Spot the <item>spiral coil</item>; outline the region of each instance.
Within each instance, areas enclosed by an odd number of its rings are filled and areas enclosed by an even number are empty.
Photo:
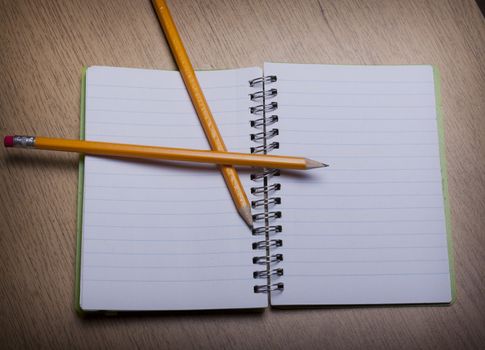
[[[251,180],[255,181],[265,179],[263,178],[267,178],[280,175],[280,173],[279,169],[265,169],[264,171],[256,174],[251,174]]]
[[[254,227],[252,231],[253,235],[259,235],[270,236],[282,232],[282,226],[280,225],[271,225],[269,226],[263,226],[255,228]]]
[[[254,279],[266,279],[266,284],[254,285],[254,293],[268,293],[272,291],[281,291],[285,288],[283,282],[273,283],[273,279],[283,276],[285,270],[281,267],[273,267],[283,261],[283,254],[273,252],[283,245],[283,240],[271,238],[282,231],[282,226],[274,223],[282,216],[281,211],[273,209],[281,203],[281,198],[273,195],[282,188],[280,183],[270,183],[271,179],[280,175],[280,171],[276,169],[263,169],[259,172],[251,175],[251,180],[260,184],[251,188],[251,194],[257,198],[251,202],[253,210],[259,211],[252,216],[256,226],[252,229],[253,235],[262,237],[263,239],[252,244],[252,250],[259,250],[265,254],[253,257],[253,264],[266,266],[264,270],[254,271],[253,275]],[[251,140],[257,145],[250,147],[250,152],[254,154],[267,154],[274,150],[279,148],[279,141],[268,141],[279,135],[279,129],[273,126],[279,121],[278,115],[272,113],[278,109],[278,103],[274,101],[267,101],[275,98],[279,91],[275,88],[266,89],[266,85],[277,82],[277,77],[272,75],[257,78],[249,81],[249,86],[262,89],[249,94],[249,100],[258,104],[249,108],[250,113],[258,117],[250,121],[250,124],[256,131],[250,135]]]
[[[273,198],[257,200],[251,202],[251,205],[253,209],[255,209],[263,207],[263,208],[266,206],[271,207],[278,204],[281,204],[281,198],[279,197],[271,197]]]
[[[254,286],[254,292],[257,293],[268,293],[272,291],[280,291],[284,290],[284,284],[281,282],[277,283],[268,285],[260,285]]]
[[[271,115],[270,117],[260,118],[253,120],[250,121],[251,128],[252,127],[259,129],[263,128],[264,125],[267,126],[271,125],[277,122],[278,122],[278,116],[276,115]]]

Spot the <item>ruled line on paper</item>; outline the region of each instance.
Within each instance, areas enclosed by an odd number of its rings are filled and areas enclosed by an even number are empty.
[[[89,83],[86,87],[112,87],[132,89],[138,89],[161,90],[180,90],[186,93],[186,88],[183,84],[180,87],[176,86],[166,86],[164,87],[148,86],[123,85],[119,84],[107,84],[93,83]],[[204,85],[203,88],[204,90],[209,89],[223,89],[244,88],[248,88],[248,85],[241,84],[239,85],[235,85],[213,86],[208,86]]]
[[[370,250],[393,249],[432,249],[445,248],[446,246],[441,245],[439,246],[394,246],[372,247],[347,247],[349,246],[343,247],[322,247],[314,248],[304,247],[306,248],[286,247],[285,245],[285,250],[305,251],[309,251],[313,250],[317,251],[324,250]]]
[[[191,116],[191,117],[195,116],[195,112],[184,112],[172,111],[168,112],[164,111],[144,111],[136,110],[114,109],[90,108],[86,108],[86,112],[107,112],[118,113],[141,114],[146,114],[169,115],[182,115]],[[241,113],[246,113],[247,115],[249,109],[242,110],[213,110],[211,114],[221,114],[232,113],[236,114]]]
[[[284,193],[285,197],[323,197],[327,198],[336,197],[418,197],[433,196],[437,196],[442,197],[442,193],[438,193],[424,194],[420,193],[404,194],[370,194],[372,193],[366,194],[306,194],[302,195],[298,194],[292,194]]]
[[[433,80],[404,81],[406,80],[336,80],[314,79],[304,79],[306,78],[296,79],[278,78],[278,82],[294,82],[303,83],[308,82],[341,83],[365,83],[388,84],[428,84],[433,85]]]
[[[414,209],[440,209],[444,206],[412,206],[390,207],[301,207],[295,208],[297,207],[288,207],[284,206],[284,211],[292,210],[293,211],[319,210],[376,210],[391,210]]]
[[[400,276],[423,275],[448,275],[450,272],[421,272],[399,273],[365,273],[358,274],[360,273],[355,273],[349,274],[351,273],[329,274],[302,274],[304,273],[297,274],[293,274],[285,273],[285,276],[298,277],[347,277],[370,276]]]
[[[284,220],[285,224],[299,224],[297,223],[313,224],[326,223],[324,224],[333,223],[345,223],[349,224],[354,223],[392,223],[401,222],[405,223],[410,222],[442,222],[442,219],[392,219],[390,220],[343,220],[345,221],[339,220],[320,220],[322,221],[314,220],[297,221],[291,220],[293,221]]]
[[[285,142],[285,145],[291,145],[314,146],[397,146],[395,147],[402,146],[423,146],[434,145],[436,144],[431,142],[425,143],[388,143],[390,142],[384,143],[330,143],[310,142]]]
[[[242,254],[247,255],[247,251],[236,251],[230,252],[226,251],[197,253],[166,253],[134,252],[123,252],[101,251],[85,251],[84,254],[101,255],[133,255],[142,256],[146,255],[167,256],[198,256],[221,255],[231,255]]]
[[[172,240],[173,242],[189,240],[192,238],[199,239],[195,230],[200,226],[181,227],[177,226],[175,227],[167,225],[169,227],[149,226],[138,227],[104,224],[105,225],[88,224],[87,226],[90,230],[90,234],[84,236],[87,238],[91,238],[95,237],[100,238],[106,237],[117,238],[129,237],[127,239],[131,237],[160,237],[164,239],[169,239],[176,231],[177,238]],[[239,225],[231,225],[225,224],[220,226],[210,227],[211,232],[203,239],[212,239],[208,237],[213,237],[218,240],[221,239],[240,238]],[[248,240],[255,240],[255,237],[251,235],[247,235]],[[202,228],[207,228],[207,225],[202,225]],[[220,228],[222,230],[216,230]]]
[[[419,180],[397,181],[378,181],[380,180],[374,181],[339,181],[323,179],[321,180],[309,180],[304,183],[311,184],[320,184],[318,183],[327,184],[385,184],[414,183],[421,183],[419,184],[428,183],[441,183],[441,180],[425,180],[417,181]],[[288,181],[284,180],[283,184],[299,184],[302,182],[294,181]],[[313,156],[309,158],[319,158]]]
[[[379,236],[385,237],[414,236],[443,236],[443,231],[438,233],[369,233],[358,233],[360,234],[340,233],[331,234],[323,233],[314,233],[316,234],[307,233],[291,234],[285,233],[285,238],[313,237],[356,237]]]
[[[187,186],[177,187],[155,186],[138,186],[116,185],[94,185],[86,184],[85,187],[90,188],[108,188],[131,189],[144,189],[167,190],[187,190],[187,189],[200,191],[201,190],[209,190],[222,187],[219,185],[198,187],[196,186]]]
[[[139,173],[117,172],[108,172],[92,171],[88,171],[90,172],[85,172],[85,174],[95,175],[118,176],[125,176],[148,177],[154,177],[158,178],[163,177],[193,177],[193,173],[183,174],[177,174],[179,173],[171,174],[166,174],[162,172],[154,173]],[[202,174],[200,173],[196,176],[199,178],[203,177],[208,178],[213,178],[213,174],[212,173]]]
[[[349,117],[348,111],[335,111],[329,112],[328,110],[315,112],[311,113],[302,111],[294,112],[277,110],[281,117],[280,121],[282,122],[295,120],[294,121],[308,120],[317,121],[326,121],[325,116],[328,115],[333,116],[330,118],[338,118],[343,121]],[[421,111],[422,116],[413,118],[413,119],[401,117],[390,117],[393,115],[400,115],[399,110],[383,113],[383,110],[374,111],[374,112],[367,110],[359,111],[363,115],[357,119],[355,116],[355,111],[352,112],[351,117],[347,120],[362,120],[360,121],[372,120],[372,118],[376,118],[376,120],[380,120],[383,118],[388,121],[396,120],[398,121],[403,119],[406,120],[420,120],[428,121],[437,120],[435,114],[430,113],[430,111]],[[367,115],[379,115],[381,113],[387,117],[370,117]],[[412,114],[416,116],[418,111],[414,110]],[[409,110],[403,115],[410,115]]]
[[[181,123],[177,124],[150,123],[127,122],[111,121],[94,121],[89,124],[96,125],[119,125],[142,126],[149,126],[172,127],[196,127],[201,125],[196,123],[185,124]],[[226,123],[219,123],[218,126],[248,126],[250,122],[228,122]]]
[[[121,202],[132,202],[165,203],[196,203],[219,202],[223,202],[227,203],[227,198],[221,199],[210,199],[206,200],[200,199],[196,200],[192,199],[181,200],[181,199],[169,200],[165,200],[143,199],[134,199],[130,198],[130,199],[126,198],[122,199],[99,198],[86,198],[85,196],[84,200],[87,201],[98,201]]]
[[[184,102],[185,105],[190,103],[190,97],[178,99],[158,99],[144,98],[122,97],[97,96],[86,96],[91,99],[102,100],[111,100],[134,101],[139,101],[144,102],[148,101],[153,102]],[[241,101],[248,102],[250,97],[244,98],[239,97],[237,98],[225,98],[207,99],[208,102],[235,101]]]
[[[357,92],[343,92],[339,93],[331,92],[311,92],[305,91],[307,92],[301,91],[302,92],[297,91],[285,90],[279,89],[282,91],[278,93],[278,96],[293,95],[306,95],[329,96],[432,96],[435,94],[431,92],[423,93],[425,92],[417,93],[409,92],[405,93],[401,92],[381,93]]]
[[[415,106],[405,105],[388,105],[390,106],[384,105],[328,105],[312,104],[314,105],[306,104],[283,104],[279,103],[278,106],[279,108],[284,107],[293,107],[298,108],[307,107],[330,108],[348,108],[352,109],[356,108],[387,109],[391,108],[402,109],[410,109],[431,108],[435,109],[435,105],[419,105]]]
[[[147,265],[118,265],[114,266],[110,265],[85,265],[85,267],[92,268],[103,268],[124,269],[122,268],[131,269],[194,269],[217,268],[227,268],[240,267],[247,268],[248,266],[246,263],[245,265],[239,264],[232,265],[184,265],[180,266],[172,265],[161,265],[157,266]]]
[[[129,212],[111,211],[113,212],[107,211],[87,211],[84,213],[99,215],[97,214],[108,215],[112,215],[135,216],[190,216],[195,216],[200,215],[204,216],[211,215],[229,215],[233,214],[233,211],[221,212],[191,212],[175,213],[145,212],[139,213]]]
[[[188,139],[199,140],[202,138],[199,136],[183,136],[179,137],[175,136],[171,137],[151,136],[145,135],[131,135],[109,134],[101,134],[89,133],[90,138],[97,137],[95,138],[116,137],[131,139],[153,139],[162,140],[177,139],[175,140],[182,139]],[[250,135],[229,135],[224,137],[224,139],[236,139],[247,138],[249,141]]]
[[[427,120],[436,120],[436,117],[432,117],[410,118],[403,118],[389,117],[387,118],[383,117],[379,118],[371,117],[372,118],[367,117],[363,117],[355,118],[357,117],[350,118],[344,117],[346,118],[340,117],[341,118],[333,117],[307,117],[303,116],[293,117],[284,116],[284,119],[279,121],[283,122],[286,120],[292,120],[290,119],[299,120],[311,120],[320,121],[318,120],[329,121],[373,121],[377,120],[384,121],[395,121],[414,120],[412,121],[420,120],[418,121]]]
[[[361,158],[366,159],[383,158],[402,159],[406,159],[413,158],[411,159],[420,158],[425,158],[438,159],[441,157],[438,155],[393,155],[395,156],[389,155],[358,155],[354,156],[336,155],[328,154],[326,155],[309,155],[306,157],[313,159],[313,158],[340,159],[349,159]]]
[[[86,110],[94,114],[90,117],[94,121],[104,117],[113,118],[119,118],[120,114],[124,118],[137,120],[147,118],[146,115],[150,115],[150,119],[163,117],[169,121],[177,124],[184,125],[184,121],[190,120],[192,122],[196,121],[195,116],[195,112],[178,112],[154,111],[139,111],[135,109],[129,111],[119,110],[106,110],[97,108],[95,109],[91,108]],[[212,112],[215,117],[223,115],[230,119],[229,117],[236,118],[243,113],[250,115],[249,110],[233,110],[229,111],[223,111],[216,113]],[[176,116],[177,120],[170,119],[168,118]],[[113,112],[117,115],[112,116]]]
[[[201,279],[179,280],[146,280],[124,279],[91,279],[87,278],[83,281],[90,282],[108,282],[123,283],[127,282],[132,283],[189,283],[212,282],[236,281],[254,281],[254,279],[244,278],[232,278],[210,279]]]
[[[181,226],[176,226],[170,225],[166,226],[154,225],[145,225],[147,226],[139,225],[112,225],[86,224],[83,226],[88,227],[121,228],[130,228],[149,229],[153,228],[154,229],[185,229],[193,229],[226,228],[240,228],[242,225],[199,225],[187,226],[189,225]]]
[[[171,242],[211,242],[216,241],[214,242],[229,241],[247,241],[252,242],[253,238],[250,236],[242,238],[241,237],[233,238],[223,238],[201,239],[170,239],[136,239],[138,238],[133,239],[111,238],[104,238],[100,237],[94,238],[86,237],[85,240],[88,241],[99,241],[130,242],[166,242],[164,243]]]
[[[340,134],[344,133],[353,134],[357,134],[361,135],[365,133],[368,134],[403,134],[410,133],[408,134],[419,133],[436,133],[436,130],[363,130],[359,131],[355,130],[347,131],[349,130],[326,130],[328,129],[320,130],[316,130],[288,129],[288,128],[281,131],[287,133],[313,133],[326,134],[330,133],[334,134],[336,133]]]
[[[369,264],[376,263],[390,263],[413,262],[431,262],[448,261],[448,259],[386,259],[364,260],[360,259],[356,260],[316,260],[313,259],[309,260],[294,260],[284,262],[289,265],[298,264],[331,264],[364,263],[362,264],[369,263]]]
[[[380,260],[379,259],[375,260],[328,260],[324,261],[316,260],[299,260],[285,261],[285,264],[289,265],[296,264],[340,264],[340,263],[344,264],[349,263],[389,263],[424,262],[444,262],[449,260],[447,259],[384,259]]]
[[[425,171],[434,170],[438,170],[440,169],[436,167],[432,168],[373,168],[369,169],[355,168],[334,168],[330,167],[330,168],[325,169],[325,172],[345,172],[343,171],[352,172],[367,172],[372,171],[370,172],[383,171]]]

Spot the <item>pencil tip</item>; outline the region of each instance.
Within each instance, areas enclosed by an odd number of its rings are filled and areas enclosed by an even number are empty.
[[[250,228],[254,227],[253,226],[253,220],[250,208],[249,206],[245,206],[237,209],[240,215]]]
[[[328,165],[311,159],[305,159],[306,163],[306,168],[309,169],[325,167],[328,167]]]

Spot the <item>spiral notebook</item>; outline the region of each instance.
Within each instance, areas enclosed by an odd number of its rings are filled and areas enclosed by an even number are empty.
[[[299,155],[329,163],[329,168],[301,172],[266,169],[240,170],[239,174],[252,203],[255,225],[251,233],[237,213],[217,166],[181,163],[137,161],[86,156],[80,167],[77,276],[77,308],[82,311],[101,311],[237,309],[318,305],[450,303],[454,295],[445,166],[437,76],[431,66],[349,66],[264,63],[264,70],[259,67],[196,73],[229,151]],[[178,72],[110,67],[90,67],[84,74],[81,136],[88,140],[190,148],[210,149]]]

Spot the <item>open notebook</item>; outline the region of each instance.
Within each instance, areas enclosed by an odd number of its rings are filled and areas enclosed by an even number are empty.
[[[448,303],[453,299],[453,280],[451,273],[449,228],[442,126],[438,111],[439,97],[436,78],[432,66],[344,66],[265,63],[264,69],[256,68],[197,72],[198,76],[228,149],[239,152],[271,152],[275,154],[300,155],[328,163],[331,167],[304,172],[241,170],[240,176],[256,213],[266,213],[267,220],[257,221],[252,234],[238,215],[219,171],[216,166],[161,162],[147,162],[87,156],[81,164],[78,239],[78,285],[77,302],[79,310],[175,310],[265,308],[270,304],[275,306],[362,304]],[[106,67],[91,67],[86,70],[84,85],[82,135],[87,140],[207,149],[208,144],[178,72]]]

